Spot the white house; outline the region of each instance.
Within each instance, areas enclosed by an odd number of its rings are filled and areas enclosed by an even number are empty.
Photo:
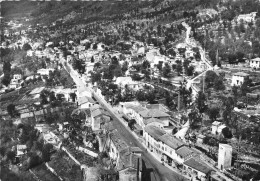
[[[242,72],[238,72],[234,74],[233,73],[232,79],[231,86],[240,86],[244,83],[245,79],[249,77],[249,74]]]
[[[122,88],[123,89],[126,87],[124,86],[129,86],[127,87],[133,90],[136,91],[142,88],[143,86],[144,85],[138,82],[134,81],[133,81],[131,77],[117,77],[116,80],[115,84]]]
[[[16,153],[17,156],[19,156],[23,155],[27,153],[27,146],[25,145],[17,145],[16,148],[17,148]]]
[[[258,57],[259,58],[251,59],[249,63],[250,63],[250,67],[252,68],[256,68],[256,69],[260,68],[260,58]]]
[[[38,68],[37,73],[41,75],[41,76],[46,75],[48,76],[51,70],[53,73],[54,69],[49,68],[47,69],[39,69]]]
[[[237,21],[240,22],[240,20],[244,20],[243,21],[248,23],[253,22],[255,22],[255,19],[257,12],[252,12],[249,14],[242,14],[237,17]]]
[[[13,79],[20,80],[22,77],[22,75],[20,74],[14,74],[13,77]]]

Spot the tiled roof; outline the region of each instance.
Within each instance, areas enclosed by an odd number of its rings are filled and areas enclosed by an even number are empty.
[[[170,115],[164,112],[157,109],[148,109],[150,110],[146,110],[139,112],[140,115],[145,118],[149,118],[156,117],[154,118],[166,117],[170,117]]]
[[[155,126],[151,125],[147,125],[144,129],[145,129],[145,131],[155,139],[158,140],[160,140],[160,137],[164,135],[165,134],[167,133],[163,130]]]
[[[163,122],[159,119],[155,118],[150,118],[148,119],[143,121],[145,125],[147,125],[154,122],[162,123]]]
[[[160,140],[164,143],[170,147],[174,149],[176,149],[184,145],[184,143],[178,139],[173,136],[169,134],[164,134],[166,135],[161,136]]]
[[[244,77],[249,76],[249,74],[242,72],[238,72],[233,74],[235,76],[240,76]]]
[[[142,167],[142,162],[141,157],[135,154],[131,151],[131,147],[129,147],[125,149],[120,152],[120,158],[119,162],[117,166],[117,170],[122,170],[126,168],[132,168],[137,169],[138,167],[138,158],[139,160],[139,168],[141,171]]]
[[[85,103],[89,103],[87,102],[91,103],[95,103],[95,102],[92,98],[85,96],[83,97],[81,97],[78,102],[80,106],[81,105]]]
[[[103,115],[106,116],[110,116],[110,114],[106,111],[101,109],[97,109],[93,111],[92,110],[91,115],[92,117],[103,116]]]
[[[194,158],[190,158],[190,159],[184,162],[183,164],[188,166],[196,170],[206,174],[213,170],[214,169],[212,169],[206,165],[206,164],[199,160]]]
[[[112,141],[115,145],[117,149],[119,152],[124,149],[128,147],[127,143],[123,140],[122,139],[120,135],[116,129],[114,130],[110,133],[110,137]]]
[[[184,146],[182,147],[178,149],[177,149],[176,153],[184,158],[185,158],[190,155],[194,153],[193,150],[192,150],[188,147],[186,146]]]
[[[140,113],[142,111],[148,110],[147,109],[139,105],[140,106],[133,106],[129,109],[133,109],[135,112]]]

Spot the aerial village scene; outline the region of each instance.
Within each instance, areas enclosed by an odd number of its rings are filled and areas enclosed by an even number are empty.
[[[260,181],[260,0],[153,0],[151,1],[1,1],[0,16],[1,26],[0,61],[0,181]]]

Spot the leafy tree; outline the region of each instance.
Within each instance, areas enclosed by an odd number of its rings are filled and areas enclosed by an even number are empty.
[[[124,72],[125,73],[128,69],[128,63],[129,62],[125,61],[122,66],[122,72]]]
[[[244,95],[245,97],[246,93],[249,93],[251,91],[249,87],[249,86],[252,81],[252,80],[247,77],[246,77],[243,83],[240,88],[240,91],[243,97]]]
[[[231,139],[232,137],[232,133],[228,127],[226,127],[222,129],[222,133],[225,138]]]
[[[145,60],[144,62],[143,60],[142,67],[144,69],[150,68],[150,62],[148,60]]]
[[[52,91],[49,96],[49,101],[51,102],[56,100],[55,93]]]
[[[101,81],[102,76],[100,72],[91,72],[91,81],[93,85],[96,81],[97,82]]]
[[[8,150],[10,151],[7,151],[6,155],[8,160],[13,161],[15,157],[16,153],[15,155],[15,152]]]
[[[223,81],[221,77],[218,77],[216,80],[215,78],[214,85],[215,90],[219,91],[220,90],[225,90],[225,86]]]
[[[132,120],[129,120],[128,125],[132,131],[134,128],[135,127],[133,127],[135,123],[136,125],[136,123],[135,119],[130,119]]]
[[[205,81],[206,84],[208,88],[213,86],[216,79],[218,78],[217,74],[213,71],[210,70],[206,72]]]
[[[158,67],[159,71],[162,71],[162,67],[163,63],[160,61],[158,65],[157,63],[157,69]]]
[[[17,110],[16,112],[15,105],[13,104],[9,104],[7,107],[7,111],[10,116],[13,117],[17,115]]]
[[[11,71],[11,65],[10,61],[4,61],[3,66],[3,70],[4,74],[9,74]]]
[[[191,127],[192,129],[196,129],[199,125],[201,123],[202,119],[201,115],[200,114],[199,115],[197,111],[193,111],[189,113],[188,116],[190,121]]]
[[[207,113],[209,117],[212,121],[216,121],[216,120],[219,116],[219,110],[220,112],[219,108],[215,107],[211,107],[213,108],[209,108],[207,112]]]
[[[1,82],[2,82],[3,85],[8,86],[10,84],[11,78],[9,73],[5,73],[3,78]]]
[[[26,43],[24,44],[22,49],[25,51],[27,51],[33,48],[27,43]]]
[[[198,109],[200,114],[201,114],[205,112],[207,108],[206,101],[206,95],[201,91],[199,91],[196,99],[195,102],[197,106],[197,110]]]
[[[146,95],[144,91],[142,90],[140,90],[136,92],[136,97],[138,101],[145,101],[146,99]]]
[[[170,77],[171,69],[170,65],[167,63],[165,63],[165,65],[162,70],[163,74],[164,77],[169,78]]]
[[[70,93],[70,97],[71,97],[73,102],[75,102],[77,95],[76,97],[76,93]]]

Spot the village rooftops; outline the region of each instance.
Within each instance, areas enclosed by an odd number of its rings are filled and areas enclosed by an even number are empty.
[[[148,110],[140,105],[139,106],[135,106],[129,107],[131,109],[138,113],[139,113],[143,111]]]
[[[186,158],[186,157],[191,155],[195,152],[188,147],[186,146],[182,146],[184,147],[179,147],[181,148],[177,149],[176,153],[184,158]]]
[[[78,102],[79,106],[80,105],[87,103],[93,103],[94,105],[95,101],[93,99],[87,96],[83,96],[85,97],[81,97]]]
[[[257,58],[251,59],[251,61],[260,61],[260,58],[258,56]]]
[[[164,112],[168,112],[169,111],[166,107],[161,104],[147,104],[146,107],[148,109],[157,109]]]
[[[139,168],[142,169],[142,164],[141,157],[138,155],[134,154],[131,152],[124,152],[124,154],[121,153],[120,159],[118,165],[118,170],[122,170],[128,168],[138,169],[138,164],[139,164]],[[138,161],[139,158],[139,162]]]
[[[126,84],[130,82],[132,82],[132,78],[130,77],[117,77],[115,84],[119,85],[120,84]]]
[[[215,121],[212,123],[212,125],[217,126],[221,125],[221,122]]]
[[[128,147],[127,143],[123,140],[122,140],[120,135],[118,131],[116,130],[118,129],[114,129],[110,134],[110,137],[116,147],[119,152]]]
[[[182,141],[169,134],[164,134],[164,135],[160,137],[160,140],[170,147],[174,149],[175,150],[180,147],[184,145],[185,145]]]
[[[212,171],[214,170],[212,169],[204,163],[203,162],[199,160],[194,158],[191,158],[189,159],[183,163],[183,164],[188,166],[203,173],[207,174]]]
[[[151,125],[148,125],[144,128],[146,132],[150,135],[156,140],[158,141],[161,140],[161,136],[165,135],[166,133],[165,131],[155,126]]]
[[[235,76],[245,77],[249,76],[249,74],[242,72],[238,72],[233,74]]]
[[[145,110],[138,113],[144,118],[150,118],[154,117],[157,118],[166,117],[170,117],[170,115],[162,111],[155,109],[148,109],[150,110]]]
[[[133,101],[131,102],[120,102],[120,106],[121,105],[127,108],[134,106],[137,106],[141,104],[137,101]]]
[[[96,117],[105,115],[103,116],[109,116],[110,118],[110,114],[106,111],[101,109],[97,109],[91,112],[91,116],[95,118]]]
[[[155,118],[150,118],[148,119],[143,121],[145,125],[147,125],[151,123],[158,122],[156,123],[161,123],[163,122],[159,119]]]
[[[98,104],[93,105],[91,108],[90,106],[90,111],[92,112],[98,109],[104,110],[104,108]]]

